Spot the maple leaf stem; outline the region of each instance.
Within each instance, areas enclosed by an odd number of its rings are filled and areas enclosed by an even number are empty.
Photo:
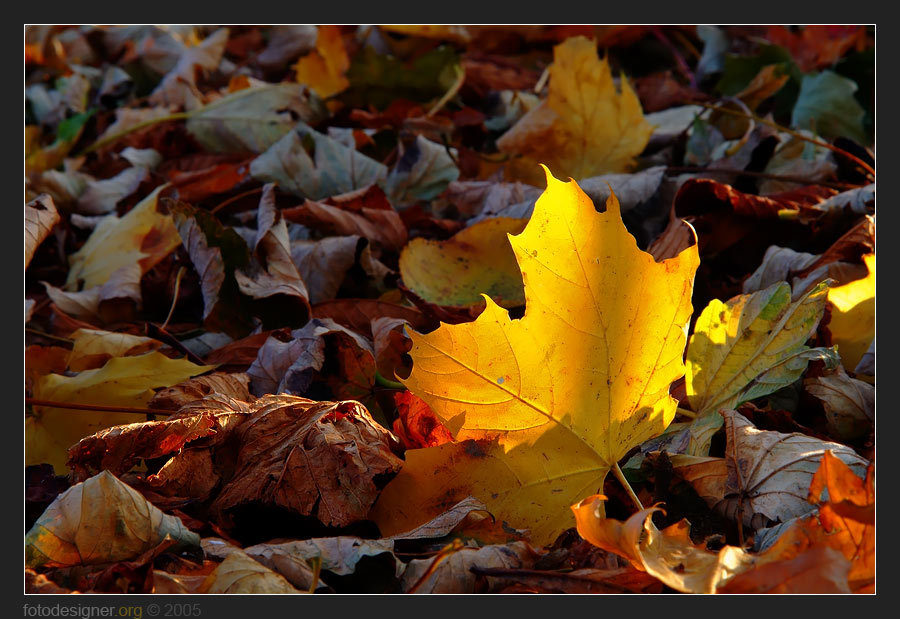
[[[67,409],[92,411],[103,412],[113,412],[143,414],[164,415],[171,415],[176,411],[135,407],[94,405],[90,404],[79,404],[31,398],[26,396],[25,401],[26,405],[40,406]]]
[[[695,104],[708,109],[732,115],[748,118],[760,123],[764,124],[791,135],[796,138],[830,150],[840,155],[853,161],[862,168],[874,179],[875,175],[874,169],[865,162],[846,150],[840,148],[823,141],[814,139],[799,132],[754,114],[731,109],[711,104],[700,102],[695,102]]]
[[[633,490],[631,486],[625,477],[618,463],[616,462],[613,467],[614,473],[638,509],[640,511],[644,509],[643,505]]]
[[[695,412],[685,409],[678,407],[676,413],[688,417],[692,419],[696,419],[697,418],[697,414]]]
[[[448,90],[442,97],[426,114],[426,118],[430,118],[441,109],[455,96],[462,86],[465,80],[465,71],[461,67],[457,67],[456,72],[457,73],[455,81]]]
[[[400,389],[404,390],[407,388],[402,383],[388,379],[383,376],[376,369],[375,377],[375,381],[377,385],[387,388],[394,389]]]

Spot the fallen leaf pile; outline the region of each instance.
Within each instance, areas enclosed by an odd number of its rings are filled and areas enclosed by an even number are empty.
[[[42,26],[25,29],[25,586],[28,593],[875,593],[875,295],[874,26],[337,26]]]

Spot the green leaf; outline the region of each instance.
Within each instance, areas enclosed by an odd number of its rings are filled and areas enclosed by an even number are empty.
[[[57,140],[61,142],[73,142],[78,139],[84,127],[88,121],[95,113],[97,109],[92,109],[83,113],[79,113],[60,122],[57,128]]]
[[[848,137],[863,144],[867,139],[862,124],[865,112],[854,96],[858,88],[856,83],[829,70],[825,70],[816,75],[805,75],[801,83],[800,92],[792,113],[791,122],[795,128],[811,130],[824,138]]]
[[[357,107],[364,107],[371,104],[382,110],[399,97],[419,102],[425,102],[441,96],[453,85],[459,68],[459,57],[451,47],[441,46],[425,54],[408,64],[393,56],[379,54],[369,46],[355,56],[346,75],[352,86],[338,97],[345,103]]]

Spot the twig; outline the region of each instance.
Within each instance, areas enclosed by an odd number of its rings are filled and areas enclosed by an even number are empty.
[[[724,113],[747,118],[762,123],[800,139],[830,150],[855,162],[867,172],[874,180],[875,174],[875,170],[865,162],[846,150],[840,148],[823,141],[817,140],[792,129],[783,126],[773,121],[768,120],[753,113],[747,113],[701,102],[695,102],[696,105]]]
[[[617,462],[615,463],[613,469],[616,476],[634,503],[637,507],[639,511],[644,509],[642,504],[625,477]]]
[[[200,365],[208,365],[199,357],[188,349],[175,337],[159,325],[147,321],[145,325],[147,336],[162,341],[183,354],[185,354],[187,359],[193,363]]]
[[[426,114],[426,118],[430,118],[447,104],[458,92],[462,86],[465,80],[465,70],[460,65],[457,69],[457,76],[450,88],[442,97]]]
[[[687,63],[682,55],[675,45],[670,41],[658,26],[654,26],[649,29],[655,37],[670,51],[675,59],[679,71],[688,81],[691,87],[696,87],[696,80]]]
[[[53,335],[43,332],[33,328],[25,327],[25,331],[32,333],[39,336],[63,342],[72,345],[74,342],[74,340]]]
[[[79,410],[103,412],[111,412],[160,415],[171,415],[176,411],[135,407],[113,406],[79,404],[31,398],[26,396],[25,401],[26,405],[40,406],[56,408]]]

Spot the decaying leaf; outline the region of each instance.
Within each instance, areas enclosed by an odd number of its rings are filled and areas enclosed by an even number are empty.
[[[235,465],[235,474],[213,504],[214,511],[224,512],[238,505],[251,502],[278,506],[303,516],[314,516],[327,526],[345,526],[365,518],[379,491],[376,479],[396,472],[403,462],[390,451],[390,434],[376,423],[362,405],[354,401],[318,403],[308,399],[285,395],[269,395],[252,404],[255,415],[237,429],[237,439],[241,445]]]
[[[523,233],[510,238],[525,281],[526,311],[524,318],[511,321],[507,313],[486,297],[487,308],[472,324],[444,325],[430,335],[413,334],[413,371],[404,384],[428,403],[458,442],[407,452],[402,473],[384,490],[371,516],[388,533],[415,526],[469,494],[485,502],[495,516],[519,528],[529,528],[536,543],[548,542],[569,525],[569,500],[601,486],[608,471],[633,446],[662,432],[675,415],[675,403],[667,390],[683,371],[684,326],[690,314],[690,294],[698,260],[696,246],[661,264],[639,249],[622,224],[617,201],[612,196],[601,214],[576,184],[559,182],[547,172],[548,187]],[[615,298],[602,293],[613,288],[618,292]]]
[[[255,398],[249,391],[250,376],[245,373],[236,373],[215,372],[208,375],[196,377],[164,389],[159,390],[149,402],[148,407],[162,410],[175,411],[179,410],[182,406],[201,399],[213,393],[230,397],[239,401],[252,402]]]
[[[401,156],[385,180],[384,185],[386,193],[397,207],[408,206],[418,200],[431,200],[440,194],[448,185],[459,177],[460,172],[455,162],[448,153],[446,148],[420,135],[404,148]]]
[[[485,591],[476,591],[477,576],[471,572],[472,568],[495,568],[518,569],[531,567],[538,554],[525,542],[515,542],[506,545],[494,545],[481,548],[463,548],[440,561],[432,573],[425,575],[435,559],[415,559],[410,562],[403,573],[400,586],[403,591],[423,594],[432,593],[464,593],[491,592],[491,588],[487,587]]]
[[[289,220],[339,235],[356,235],[366,238],[376,246],[383,247],[390,250],[399,250],[407,243],[407,231],[398,213],[391,208],[371,208],[364,205],[358,209],[342,208],[340,204],[336,205],[307,199],[302,205],[284,210],[284,217]]]
[[[608,61],[598,59],[595,43],[583,37],[573,37],[554,47],[554,62],[551,66],[548,98],[527,114],[497,141],[502,151],[545,163],[555,174],[581,179],[604,173],[625,171],[646,145],[653,128],[644,120],[639,99],[625,79],[621,80],[621,94],[617,90]],[[533,178],[533,164],[522,168]]]
[[[84,482],[75,485],[57,497],[27,534],[25,542],[26,563],[29,567],[89,565],[107,563],[133,558],[158,545],[166,536],[170,536],[182,547],[199,547],[200,537],[185,528],[178,518],[164,514],[137,492],[108,472],[104,471]]]
[[[491,218],[471,225],[445,241],[435,241],[418,238],[409,242],[401,254],[399,265],[404,284],[425,300],[439,305],[458,306],[480,305],[483,301],[481,294],[489,295],[499,306],[510,307],[524,303],[522,277],[507,238],[507,234],[520,234],[525,227],[527,219]]]
[[[874,253],[865,255],[863,259],[868,270],[866,277],[829,290],[827,298],[832,307],[831,317],[828,328],[832,335],[832,341],[837,347],[845,368],[854,369],[873,340],[875,333],[875,317],[876,257]]]

